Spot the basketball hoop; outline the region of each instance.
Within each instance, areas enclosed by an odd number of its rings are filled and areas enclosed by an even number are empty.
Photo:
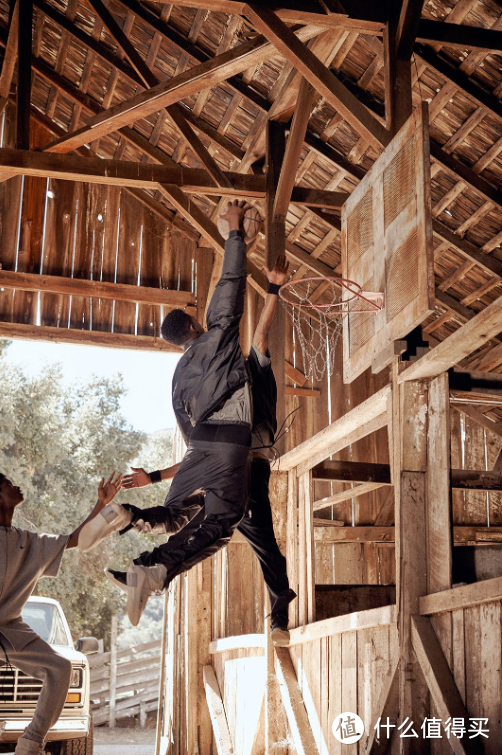
[[[343,317],[350,314],[367,315],[376,314],[384,308],[384,293],[364,291],[358,283],[339,277],[316,276],[293,279],[284,284],[279,291],[281,301],[292,321],[295,337],[298,341],[302,351],[304,370],[307,379],[321,380],[326,372],[331,376],[334,370],[336,349],[342,328]]]

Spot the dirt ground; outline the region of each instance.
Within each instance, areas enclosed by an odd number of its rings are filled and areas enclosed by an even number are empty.
[[[155,729],[137,729],[119,728],[111,729],[100,726],[95,728],[94,741],[94,755],[153,755],[155,746]]]

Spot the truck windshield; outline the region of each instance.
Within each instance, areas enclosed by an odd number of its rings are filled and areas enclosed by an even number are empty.
[[[50,644],[57,645],[67,646],[71,645],[70,638],[68,637],[57,606],[52,604],[34,603],[27,603],[22,611],[22,618],[41,638]]]

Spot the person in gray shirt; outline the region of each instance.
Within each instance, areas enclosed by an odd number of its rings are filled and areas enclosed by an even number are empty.
[[[14,511],[24,500],[22,490],[13,484],[4,474],[0,473],[0,665],[13,665],[26,674],[42,681],[41,693],[31,721],[18,741],[15,751],[15,755],[41,755],[44,751],[44,741],[48,731],[58,719],[65,702],[70,682],[71,662],[60,655],[22,620],[21,612],[41,577],[57,577],[64,549],[76,547],[81,528],[111,502],[121,487],[121,475],[112,474],[106,483],[102,478],[98,490],[98,500],[89,517],[70,535],[55,535],[41,534],[21,529],[12,525]]]

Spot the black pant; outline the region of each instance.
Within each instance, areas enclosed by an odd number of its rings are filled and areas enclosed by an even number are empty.
[[[294,596],[293,592],[289,590],[289,584],[286,568],[286,560],[280,551],[274,534],[271,506],[269,496],[270,464],[266,459],[253,458],[250,467],[248,508],[244,517],[237,526],[238,531],[245,536],[259,560],[263,575],[269,594],[272,612],[285,609]],[[202,523],[211,518],[205,515],[207,509],[204,505],[204,497],[200,496],[198,502],[192,497],[190,511],[193,517],[183,529],[169,538],[168,542],[150,552],[141,553],[134,563],[151,566],[160,562],[167,566],[169,582],[172,578],[173,558],[182,553],[186,553],[186,549]],[[223,543],[220,539],[205,547],[206,557],[228,543],[230,536]],[[203,559],[198,559],[191,564],[191,560],[185,563],[184,571]],[[200,507],[198,513],[193,516],[197,504]]]
[[[150,552],[143,553],[137,563],[149,566],[160,563],[167,567],[167,582],[224,547],[230,540],[246,509],[248,489],[249,447],[221,441],[216,442],[210,441],[195,441],[191,443],[175,476],[164,505],[143,509],[126,505],[134,514],[132,525],[140,520],[152,526],[154,532],[167,534],[180,533],[173,545],[171,540]],[[204,505],[206,515],[195,524],[193,519],[200,510]],[[200,489],[204,489],[204,496],[195,493]],[[195,525],[186,530],[187,523]]]

